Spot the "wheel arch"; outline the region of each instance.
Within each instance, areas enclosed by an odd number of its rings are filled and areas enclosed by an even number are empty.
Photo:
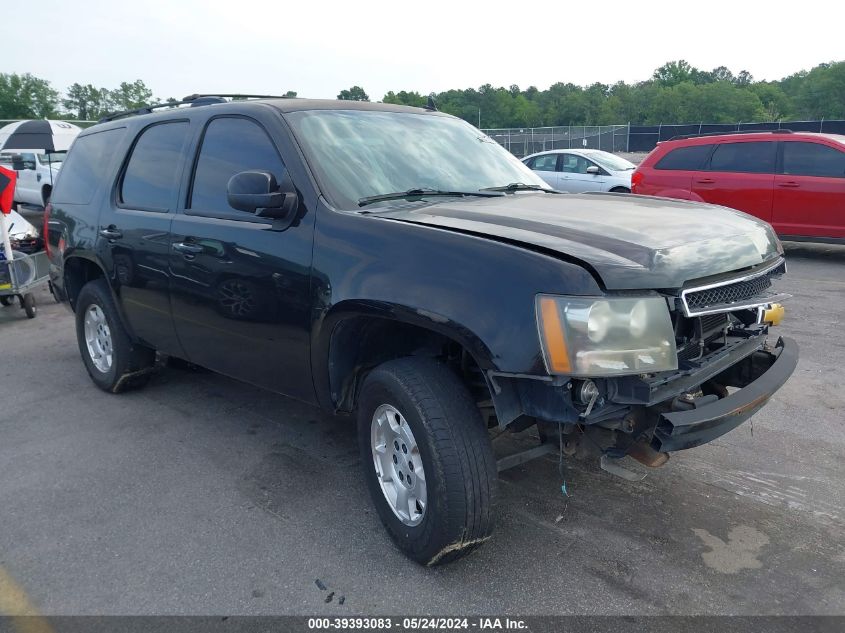
[[[335,306],[325,315],[319,328],[320,333],[312,343],[312,362],[316,392],[321,405],[339,412],[354,411],[360,386],[369,371],[384,362],[398,358],[417,355],[439,358],[452,362],[462,358],[473,366],[470,370],[483,379],[485,389],[492,395],[487,370],[494,367],[490,351],[483,342],[471,332],[443,316],[403,306],[353,301],[346,301]]]
[[[64,259],[62,274],[65,293],[72,309],[75,311],[78,297],[85,284],[99,278],[108,279],[102,266],[92,259],[81,255],[72,255]]]

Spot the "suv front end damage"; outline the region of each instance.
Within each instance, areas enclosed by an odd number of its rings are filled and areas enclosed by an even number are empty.
[[[505,384],[513,387],[521,414],[537,421],[542,442],[560,443],[560,450],[568,454],[599,447],[604,469],[622,475],[612,461],[628,455],[651,467],[666,463],[669,452],[701,446],[732,430],[754,415],[787,380],[797,366],[798,350],[795,341],[781,336],[771,345],[768,329],[782,320],[785,295],[770,292],[771,283],[786,271],[782,257],[752,270],[700,281],[680,289],[591,298],[538,296],[538,327],[549,377],[538,381],[498,374],[490,376],[494,391],[506,396]]]

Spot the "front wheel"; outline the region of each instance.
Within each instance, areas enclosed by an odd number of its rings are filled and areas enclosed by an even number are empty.
[[[367,486],[382,522],[399,549],[413,560],[429,566],[444,563],[464,556],[490,537],[493,529],[497,484],[497,472],[489,437],[478,410],[469,393],[451,370],[436,361],[422,358],[405,358],[387,362],[374,369],[365,380],[359,399],[358,422],[359,443]]]
[[[80,292],[75,308],[78,345],[86,368],[93,382],[102,389],[114,393],[118,393],[128,388],[141,386],[147,382],[155,360],[155,353],[152,349],[133,343],[123,325],[106,281],[101,278],[87,283]]]

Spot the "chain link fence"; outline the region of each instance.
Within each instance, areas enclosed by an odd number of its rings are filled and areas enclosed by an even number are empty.
[[[582,126],[488,129],[481,130],[519,158],[538,152],[562,149],[597,149],[617,153],[643,153],[651,151],[658,143],[680,135],[694,135],[775,130],[790,130],[796,132],[816,132],[836,134],[845,134],[845,120],[816,120],[812,121],[742,122],[723,124],[696,123],[692,124],[663,124],[650,126],[638,125]]]
[[[486,134],[498,142],[516,156],[522,158],[537,152],[559,149],[596,149],[612,152],[628,152],[629,125],[611,125],[609,126],[568,126],[528,128],[487,129],[481,130]]]

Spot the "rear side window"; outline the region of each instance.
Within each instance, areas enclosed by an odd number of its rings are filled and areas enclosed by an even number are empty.
[[[776,150],[776,142],[740,142],[738,143],[725,143],[717,145],[710,162],[710,171],[752,173],[766,173],[771,174],[775,173]]]
[[[547,171],[556,171],[557,155],[551,154],[547,155],[538,156],[532,159],[529,167],[534,170]]]
[[[262,128],[251,120],[232,117],[213,118],[205,132],[196,165],[189,207],[193,215],[238,214],[244,216],[243,212],[234,210],[228,203],[227,186],[231,177],[239,172],[254,170],[271,172],[280,184],[285,174],[285,168],[273,143]]]
[[[845,178],[845,152],[822,144],[803,142],[784,142],[783,163],[783,174],[793,175]]]
[[[53,203],[86,204],[90,203],[98,186],[106,177],[115,151],[126,131],[124,127],[104,131],[77,137],[60,170],[52,197]]]
[[[705,161],[710,153],[713,145],[711,144],[682,147],[672,150],[657,162],[654,168],[660,170],[683,170],[693,171],[702,169]]]
[[[178,193],[179,167],[189,128],[188,121],[177,121],[153,125],[145,129],[140,135],[134,146],[121,183],[120,200],[123,206],[139,209],[165,211],[175,206]]]

